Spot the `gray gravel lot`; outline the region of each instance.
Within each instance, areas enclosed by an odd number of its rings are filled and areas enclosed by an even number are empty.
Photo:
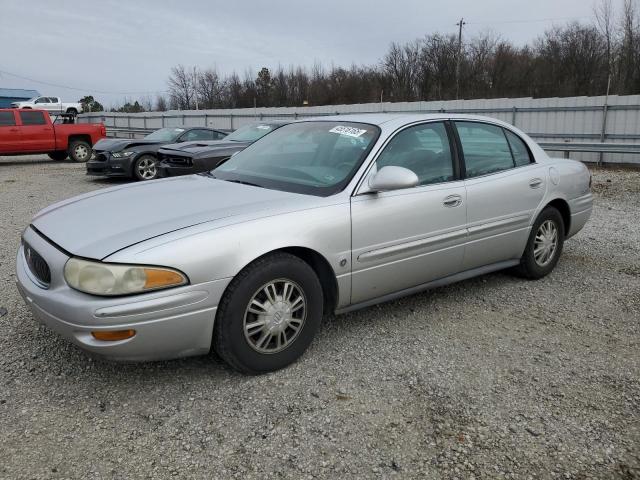
[[[586,228],[566,244],[561,262],[551,276],[533,283],[500,272],[328,320],[307,354],[290,369],[254,378],[234,373],[212,356],[149,364],[121,365],[98,362],[35,323],[14,286],[15,254],[22,231],[33,214],[51,202],[119,182],[86,178],[83,165],[45,161],[42,157],[0,158],[0,305],[9,312],[0,318],[0,479],[267,478],[622,478],[640,478],[640,172],[603,170],[594,172],[595,212]]]

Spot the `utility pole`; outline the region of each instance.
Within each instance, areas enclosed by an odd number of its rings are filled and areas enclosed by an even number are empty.
[[[460,70],[461,55],[462,51],[462,31],[463,27],[466,23],[462,17],[459,22],[455,26],[459,26],[458,43],[458,50],[456,62],[456,101],[459,97]]]
[[[197,75],[196,66],[194,66],[193,69],[193,73],[194,91],[195,105],[195,109],[198,110],[198,102],[197,83]]]

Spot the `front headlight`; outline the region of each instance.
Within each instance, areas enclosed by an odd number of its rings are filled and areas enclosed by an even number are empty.
[[[188,283],[186,276],[175,270],[164,268],[133,265],[112,264],[90,261],[71,257],[67,262],[64,268],[64,277],[68,284],[73,288],[86,293],[104,296],[124,295],[151,291],[184,285]]]
[[[136,152],[130,151],[125,151],[123,152],[112,152],[112,156],[115,158],[125,158],[130,156],[134,154]]]

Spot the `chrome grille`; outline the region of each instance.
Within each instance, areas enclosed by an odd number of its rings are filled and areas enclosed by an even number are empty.
[[[27,243],[24,241],[23,246],[25,258],[30,271],[43,286],[48,287],[51,281],[51,275],[49,267],[44,258]]]

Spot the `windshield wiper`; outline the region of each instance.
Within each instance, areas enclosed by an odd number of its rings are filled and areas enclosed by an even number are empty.
[[[234,183],[236,183],[251,186],[262,188],[265,188],[260,185],[254,183],[241,180],[233,179],[235,180],[220,179],[222,180]]]

